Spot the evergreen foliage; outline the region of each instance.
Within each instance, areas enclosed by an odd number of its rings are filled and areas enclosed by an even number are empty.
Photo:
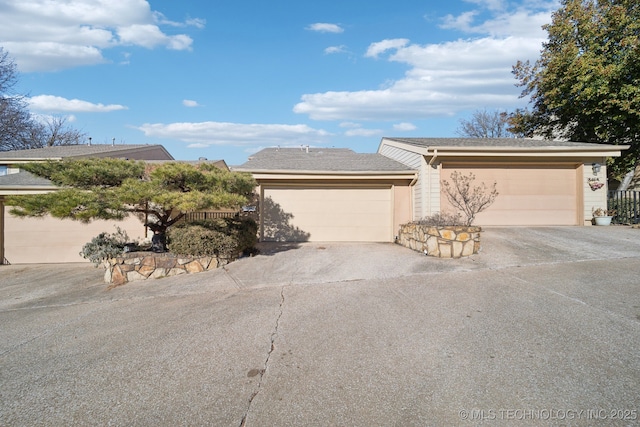
[[[79,159],[28,164],[23,167],[33,173],[51,180],[60,190],[46,194],[13,196],[8,198],[6,204],[11,207],[11,213],[18,216],[42,216],[49,214],[54,217],[89,222],[95,219],[122,219],[131,214],[135,214],[155,232],[163,233],[188,212],[207,209],[238,208],[248,200],[256,185],[250,174],[226,171],[206,163],[194,164],[179,162],[152,164],[121,159],[103,158]]]

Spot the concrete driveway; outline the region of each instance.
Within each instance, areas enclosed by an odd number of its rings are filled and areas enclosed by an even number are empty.
[[[109,291],[101,279],[102,271],[89,265],[0,266],[0,425],[87,425],[354,426],[597,425],[640,425],[640,230],[623,227],[567,227],[563,228],[486,228],[482,253],[458,260],[437,260],[392,244],[305,244],[294,246],[264,246],[259,256],[239,260],[218,271],[130,284]]]

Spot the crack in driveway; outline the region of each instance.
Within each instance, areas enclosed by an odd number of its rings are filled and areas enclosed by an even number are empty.
[[[274,329],[270,337],[270,347],[268,352],[262,369],[261,369],[256,372],[255,370],[249,371],[249,375],[252,376],[259,375],[258,383],[256,389],[251,395],[244,415],[241,420],[240,427],[245,427],[246,425],[247,418],[251,409],[252,404],[254,400],[260,392],[263,383],[263,379],[268,367],[271,356],[275,348],[275,341],[278,335],[279,323],[283,313],[283,308],[285,300],[284,293],[285,286],[282,286],[280,296],[279,312],[276,319]]]

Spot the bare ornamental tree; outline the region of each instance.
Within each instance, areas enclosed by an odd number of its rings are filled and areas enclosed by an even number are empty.
[[[497,186],[496,182],[489,188],[484,182],[477,186],[472,186],[475,180],[475,176],[472,172],[468,175],[463,175],[455,170],[451,175],[451,183],[445,180],[441,182],[446,197],[450,204],[455,208],[461,211],[466,217],[465,225],[470,226],[473,222],[477,214],[483,211],[493,203],[498,195]]]

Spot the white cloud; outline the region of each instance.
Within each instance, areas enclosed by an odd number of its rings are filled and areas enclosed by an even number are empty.
[[[125,45],[136,45],[151,49],[160,46],[165,46],[171,49],[178,50],[184,50],[189,49],[192,42],[191,38],[184,35],[168,36],[162,32],[160,28],[155,25],[149,24],[136,24],[123,27],[117,29],[117,34],[119,39],[119,43]]]
[[[412,131],[418,128],[414,124],[406,122],[403,122],[403,123],[394,124],[393,127],[394,130],[403,131]]]
[[[377,58],[381,54],[389,50],[395,49],[399,49],[403,47],[410,42],[408,39],[401,38],[399,39],[387,39],[380,42],[372,43],[369,47],[365,55],[366,57],[370,57]]]
[[[506,10],[504,1],[498,0],[472,0],[472,2],[485,7],[494,12],[491,18],[479,22],[475,22],[483,11],[479,9],[463,12],[459,16],[450,15],[444,16],[440,28],[456,30],[472,34],[485,34],[495,37],[507,37],[511,36],[530,37],[546,37],[542,29],[543,25],[550,22],[552,11],[556,9],[558,4],[554,1],[526,3],[515,10]]]
[[[470,32],[473,25],[475,19],[478,14],[478,11],[468,11],[456,16],[450,14],[446,15],[443,19],[443,23],[439,27],[446,29],[456,29],[465,32]]]
[[[396,120],[419,119],[442,116],[452,116],[461,111],[483,108],[513,108],[524,105],[526,101],[519,99],[520,89],[515,86],[516,81],[511,72],[512,66],[519,60],[536,60],[546,35],[539,27],[550,20],[551,9],[544,11],[537,7],[528,11],[522,8],[509,12],[499,10],[482,23],[474,24],[469,23],[467,27],[486,36],[472,39],[460,39],[444,43],[420,45],[405,39],[388,39],[370,44],[364,56],[401,63],[407,66],[407,70],[402,78],[386,83],[378,88],[356,91],[331,91],[303,95],[300,102],[294,106],[293,111],[300,114],[306,114],[313,120]],[[502,6],[501,2],[487,2],[492,7]]]
[[[156,123],[146,123],[136,128],[141,131],[148,137],[165,138],[179,140],[191,144],[201,144],[205,146],[218,145],[250,146],[263,144],[272,145],[289,145],[293,139],[299,144],[323,143],[331,134],[323,130],[312,128],[306,125],[260,124],[248,124],[206,121],[208,122]]]
[[[190,50],[193,40],[186,34],[167,35],[161,28],[162,25],[177,26],[194,26],[200,28],[204,25],[204,20],[190,19],[183,23],[177,23],[167,20],[163,15],[151,10],[147,0],[67,0],[63,2],[54,2],[50,0],[5,0],[0,15],[0,44],[12,55],[22,72],[59,70],[79,66],[104,63],[103,50],[124,45],[141,46],[147,48],[163,47],[176,50]]]
[[[174,27],[186,27],[191,26],[195,27],[199,29],[203,29],[206,24],[206,20],[198,18],[190,18],[182,22],[178,22],[167,19],[165,15],[160,12],[155,11],[151,13],[155,21],[158,25],[166,25]]]
[[[479,5],[491,10],[500,10],[505,8],[506,4],[505,0],[464,0],[468,2]]]
[[[127,110],[126,106],[115,104],[106,105],[99,103],[97,104],[77,99],[68,99],[61,97],[49,95],[39,95],[29,98],[28,101],[29,105],[32,110],[36,111],[52,113],[59,112],[84,112],[99,113],[116,111],[121,110]]]
[[[326,33],[341,33],[345,30],[340,26],[336,24],[326,23],[315,23],[306,27],[307,30]]]
[[[187,107],[193,108],[194,107],[199,107],[200,105],[197,101],[185,99],[185,100],[182,101],[182,104]]]
[[[339,124],[340,127],[345,128],[360,128],[362,125],[358,123],[350,122],[343,122]]]
[[[338,46],[331,46],[324,49],[325,54],[326,54],[347,53],[347,49],[345,45],[342,45]]]
[[[378,129],[370,129],[359,128],[355,129],[351,129],[345,132],[344,135],[350,137],[370,137],[378,135],[382,135],[384,133],[382,130]]]

